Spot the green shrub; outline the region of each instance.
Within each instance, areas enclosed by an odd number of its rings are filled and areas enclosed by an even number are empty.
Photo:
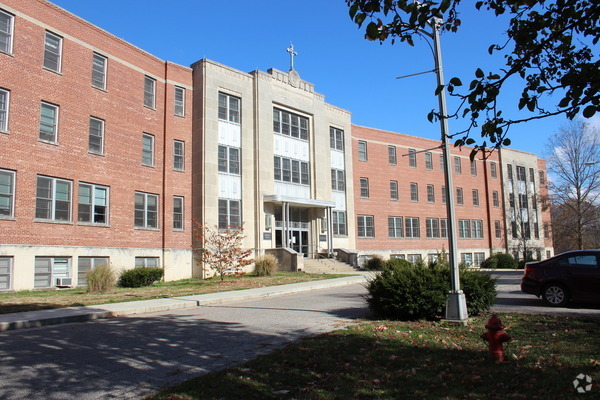
[[[88,272],[87,277],[86,275],[87,292],[92,293],[104,293],[106,292],[115,286],[117,279],[117,275],[113,268],[109,265],[104,266],[100,266]]]
[[[270,276],[277,272],[279,266],[279,262],[277,258],[272,254],[263,254],[258,256],[254,261],[255,264],[254,269],[254,274],[258,276]]]
[[[162,279],[163,275],[163,269],[159,268],[142,267],[139,267],[127,270],[126,270],[121,273],[119,281],[119,286],[124,287],[128,287],[132,288],[145,286],[149,286],[154,282]]]
[[[531,258],[526,258],[528,259],[519,260],[517,265],[519,269],[524,269],[526,263],[528,262],[537,261]]]
[[[488,269],[496,269],[498,264],[498,258],[493,255],[489,257],[483,262],[482,267]]]
[[[410,262],[404,259],[396,258],[391,258],[385,262],[384,265],[385,268],[404,267],[413,265]]]
[[[504,253],[496,253],[484,260],[483,267],[485,268],[496,269],[494,268],[505,269],[516,269],[518,265],[517,261],[512,255]]]
[[[373,255],[372,257],[367,260],[364,264],[363,268],[367,270],[373,270],[378,271],[382,270],[385,262],[381,256],[377,255]]]
[[[450,271],[448,267],[443,265],[437,265],[426,267],[409,264],[399,263],[385,267],[384,271],[366,284],[370,295],[367,299],[370,308],[378,317],[387,319],[400,320],[434,319],[440,317],[444,314],[446,302],[446,296],[450,289]],[[478,271],[462,270],[460,276],[461,288],[465,294],[469,315],[475,315],[490,309],[494,302],[496,296],[495,281],[490,275]]]

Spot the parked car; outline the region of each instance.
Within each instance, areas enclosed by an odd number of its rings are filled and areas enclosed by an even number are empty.
[[[571,300],[580,301],[600,301],[600,250],[579,250],[563,253],[542,261],[525,263],[524,275],[521,281],[521,290],[526,293],[535,295],[542,298],[548,305],[557,307],[567,305]]]

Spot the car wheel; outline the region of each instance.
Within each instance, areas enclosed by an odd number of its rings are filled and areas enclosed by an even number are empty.
[[[565,287],[559,284],[550,284],[545,286],[542,292],[542,297],[545,302],[549,305],[554,307],[558,307],[565,306],[569,301],[569,294]]]

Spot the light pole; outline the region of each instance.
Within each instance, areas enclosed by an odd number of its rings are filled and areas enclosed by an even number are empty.
[[[464,322],[468,319],[468,315],[465,296],[463,292],[460,288],[458,258],[456,237],[455,199],[451,165],[450,148],[447,140],[449,131],[448,126],[445,93],[446,91],[444,87],[438,94],[442,148],[444,159],[444,171],[446,190],[447,224],[449,245],[449,262],[451,283],[451,287],[450,291],[447,295],[446,310],[446,321]],[[441,25],[441,19],[433,17],[429,22],[432,29],[431,37],[434,43],[435,68],[438,87],[444,85],[444,81],[439,30]]]

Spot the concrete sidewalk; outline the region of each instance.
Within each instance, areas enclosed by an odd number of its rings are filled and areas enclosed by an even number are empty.
[[[188,296],[127,302],[35,311],[7,314],[0,314],[0,331],[4,331],[75,322],[82,322],[97,319],[190,308],[208,305],[225,303],[235,301],[255,299],[343,286],[359,283],[365,283],[372,273],[360,271],[355,275],[346,277],[258,288]]]

